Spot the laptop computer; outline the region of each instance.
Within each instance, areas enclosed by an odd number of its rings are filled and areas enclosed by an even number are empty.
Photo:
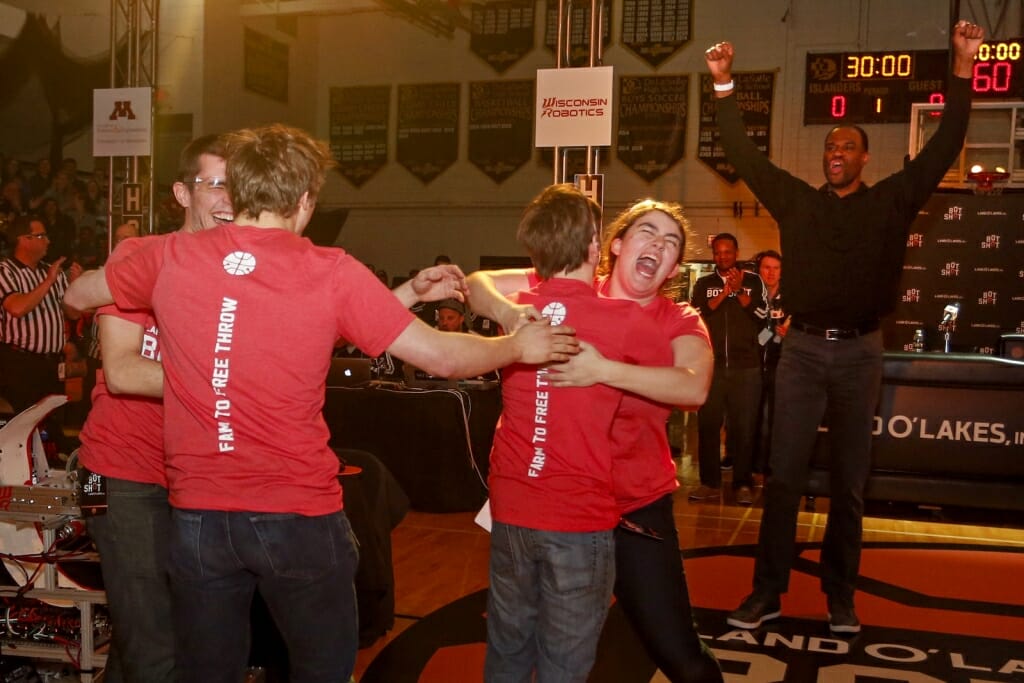
[[[370,382],[372,378],[371,370],[372,358],[332,358],[326,382],[326,387],[351,387],[364,385]]]

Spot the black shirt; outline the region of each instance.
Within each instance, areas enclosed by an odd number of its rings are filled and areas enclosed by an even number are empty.
[[[817,189],[772,164],[748,138],[735,95],[718,99],[718,123],[726,156],[760,202],[766,206],[779,225],[782,252],[786,260],[786,291],[788,311],[797,320],[822,327],[854,327],[878,320],[895,306],[909,227],[962,148],[970,112],[970,80],[951,76],[941,125],[919,154],[900,171],[869,187],[863,184],[857,191],[841,198],[825,187]]]

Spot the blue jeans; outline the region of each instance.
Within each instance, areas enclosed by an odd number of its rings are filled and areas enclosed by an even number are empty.
[[[250,648],[250,607],[254,591],[259,590],[287,646],[291,668],[289,680],[293,683],[336,683],[349,680],[354,667],[358,638],[357,615],[354,587],[357,553],[347,518],[343,512],[314,517],[289,514],[174,509],[170,564],[180,683],[237,683],[243,679]]]
[[[583,683],[595,661],[597,645],[610,603],[615,576],[613,532],[557,532],[537,530],[494,522],[490,542],[490,582],[487,623],[488,637],[484,678],[487,683],[518,683],[531,681],[535,669],[537,683]]]
[[[795,538],[799,501],[807,486],[809,466],[821,422],[827,424],[830,461],[830,505],[821,558],[823,591],[829,596],[852,605],[861,552],[863,505],[863,494],[871,466],[872,425],[882,380],[882,334],[877,332],[851,339],[831,341],[793,329],[787,336],[777,370],[775,404],[770,460],[771,474],[767,482],[754,579],[755,592],[774,596],[787,591],[795,549]]]
[[[160,486],[106,477],[108,508],[106,514],[85,518],[88,533],[98,547],[103,578],[113,625],[113,641],[108,674],[119,673],[112,680],[128,683],[173,683],[175,657],[170,588],[167,568],[171,518],[167,490]]]

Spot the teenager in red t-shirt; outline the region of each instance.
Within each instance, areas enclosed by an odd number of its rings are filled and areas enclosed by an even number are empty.
[[[584,343],[580,354],[551,374],[551,383],[567,386],[587,386],[600,382],[625,391],[613,432],[615,493],[625,521],[616,530],[616,597],[658,667],[672,682],[721,682],[721,669],[695,629],[672,509],[672,493],[678,486],[665,427],[672,405],[693,410],[705,400],[714,364],[708,334],[699,314],[686,303],[676,303],[667,297],[683,257],[688,222],[677,204],[645,200],[625,209],[606,230],[604,254],[595,286],[606,296],[636,301],[659,329],[664,361],[645,368],[605,357]],[[510,329],[537,312],[519,304],[511,305],[499,296],[529,285],[536,275],[523,269],[469,275],[472,309]],[[659,540],[630,531],[629,527],[654,532]]]
[[[612,481],[614,420],[623,393],[604,384],[585,388],[551,387],[549,369],[517,365],[507,367],[502,376],[503,411],[496,430],[490,460],[489,490],[492,519],[488,629],[485,680],[528,680],[534,670],[538,679],[584,681],[594,662],[597,643],[610,601],[614,577],[613,530],[620,516]],[[601,298],[591,285],[599,258],[599,207],[571,185],[555,185],[542,192],[526,209],[517,233],[543,280],[532,289],[514,295],[520,305],[531,306],[553,321],[571,323],[580,338],[607,356],[629,363],[651,363],[657,351],[646,341],[657,337],[658,330],[634,302]]]
[[[357,559],[336,476],[339,462],[328,446],[328,430],[321,416],[327,372],[335,341],[344,336],[372,355],[387,351],[434,374],[457,377],[479,374],[512,363],[563,360],[578,348],[569,328],[539,322],[508,340],[440,332],[421,323],[369,271],[341,249],[317,247],[301,236],[332,161],[327,146],[300,130],[277,124],[228,135],[227,183],[236,222],[195,234],[176,234],[144,241],[132,255],[88,276],[65,296],[67,304],[80,309],[116,302],[121,308],[152,308],[161,327],[165,384],[165,442],[172,517],[170,565],[180,682],[235,683],[242,678],[248,654],[248,617],[253,591],[259,589],[288,647],[292,682],[345,681],[351,676],[358,641],[353,580]],[[461,296],[461,272],[450,266],[450,279],[437,284],[443,296]]]

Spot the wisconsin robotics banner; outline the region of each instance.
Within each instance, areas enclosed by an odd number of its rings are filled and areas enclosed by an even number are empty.
[[[900,287],[900,302],[884,326],[886,347],[891,350],[909,350],[915,329],[924,329],[926,349],[937,351],[944,348],[944,335],[938,328],[946,305],[959,304],[959,312],[951,340],[951,350],[992,354],[997,351],[1001,333],[1024,333],[1024,194],[981,195],[938,193],[932,196],[911,227]]]
[[[470,50],[493,67],[499,74],[503,73],[510,67],[533,49],[534,41],[535,12],[534,10],[535,0],[493,0],[485,4],[474,4],[471,8],[471,27]]]
[[[400,85],[398,89],[398,107],[396,157],[400,164],[425,183],[429,183],[456,161],[458,152],[458,121],[460,94],[460,83]]]
[[[733,74],[735,93],[749,135],[763,154],[770,155],[770,138],[775,72],[742,72]],[[716,107],[712,81],[709,74],[701,74],[698,159],[732,185],[739,179],[734,167],[727,161],[719,140],[719,133],[716,121]]]
[[[624,0],[623,5],[621,42],[650,65],[655,68],[682,48],[691,39],[691,0]]]
[[[331,151],[338,163],[338,171],[356,187],[360,187],[387,163],[388,149],[388,123],[391,87],[384,85],[331,88],[329,118]]]
[[[470,162],[497,183],[501,183],[527,162],[531,157],[533,150],[534,80],[511,80],[475,82],[469,83],[468,156]]]
[[[622,76],[619,81],[617,153],[619,160],[648,182],[655,180],[684,157],[689,75],[670,76]]]

